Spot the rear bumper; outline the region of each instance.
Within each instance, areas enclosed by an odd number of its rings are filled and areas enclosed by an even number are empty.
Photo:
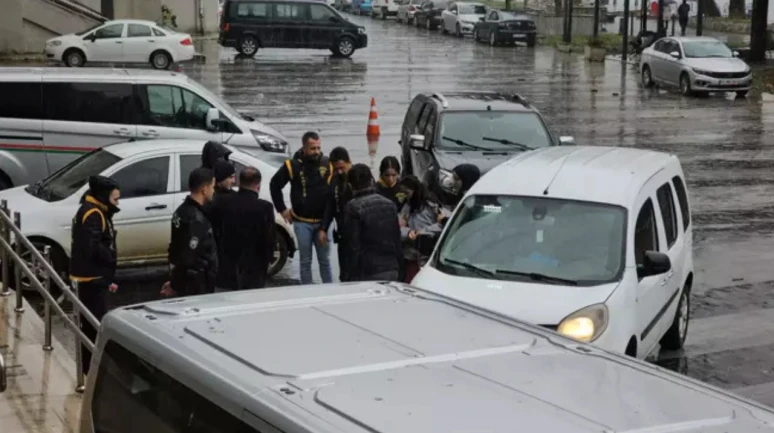
[[[504,30],[497,30],[497,40],[500,42],[525,42],[536,39],[536,31]]]
[[[233,48],[237,46],[237,39],[234,37],[221,32],[219,35],[218,42],[221,46]]]

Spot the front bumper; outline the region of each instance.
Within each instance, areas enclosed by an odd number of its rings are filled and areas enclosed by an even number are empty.
[[[47,46],[45,49],[45,54],[47,59],[53,61],[61,61],[63,56],[63,50],[58,47]]]
[[[748,91],[752,85],[752,74],[748,74],[747,76],[740,78],[721,78],[711,77],[691,72],[691,84],[692,90],[698,91],[721,92]]]
[[[475,25],[474,23],[468,23],[458,22],[458,23],[460,27],[460,32],[463,34],[472,34],[474,29]]]

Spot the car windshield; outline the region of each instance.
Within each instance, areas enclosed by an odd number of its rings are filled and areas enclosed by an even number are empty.
[[[683,42],[683,47],[686,58],[729,58],[733,57],[733,53],[726,44],[719,41],[694,41],[690,42]]]
[[[89,176],[98,175],[121,160],[121,158],[109,152],[102,149],[98,149],[82,156],[36,184],[27,188],[28,192],[42,199],[50,202],[62,200],[70,196],[83,186],[87,181]]]
[[[223,109],[234,117],[241,118],[247,120],[251,119],[247,119],[221,98],[210,91],[206,88],[195,81],[189,78],[188,77],[188,82],[191,86],[195,88],[199,95],[207,99],[216,103]]]
[[[527,150],[550,146],[551,138],[542,120],[535,112],[514,112],[478,111],[476,112],[449,112],[442,114],[438,144],[440,149],[457,151],[468,150],[491,150],[506,151]]]
[[[106,23],[101,23],[96,25],[95,25],[75,34],[75,35],[80,36],[86,35],[88,33],[104,25]]]
[[[466,15],[477,14],[482,15],[486,13],[486,7],[482,5],[459,5],[459,15]]]
[[[455,275],[532,282],[559,282],[563,284],[585,286],[596,285],[614,281],[620,278],[624,265],[626,210],[618,206],[550,198],[494,195],[473,195],[465,199],[453,216],[449,227],[440,242],[438,253],[432,265],[443,272]]]

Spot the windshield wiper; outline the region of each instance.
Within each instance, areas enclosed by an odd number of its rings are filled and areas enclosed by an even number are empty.
[[[478,150],[491,151],[493,151],[493,149],[483,147],[468,143],[464,141],[445,136],[443,136],[442,139],[453,142],[454,143],[459,145],[464,146]]]
[[[449,263],[453,264],[458,265],[479,275],[486,277],[492,278],[496,278],[496,273],[477,266],[469,263],[447,258],[443,258],[442,260]]]
[[[576,280],[568,279],[546,275],[545,274],[530,272],[522,272],[518,271],[497,269],[495,272],[497,274],[502,274],[524,276],[529,278],[535,281],[539,281],[554,282],[569,285],[575,286],[579,283]]]
[[[482,137],[483,140],[488,141],[496,142],[502,144],[517,147],[522,150],[534,150],[534,148],[523,144],[505,139],[501,139],[488,137]]]

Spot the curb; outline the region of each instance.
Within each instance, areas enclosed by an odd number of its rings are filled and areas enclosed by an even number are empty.
[[[29,54],[20,54],[4,55],[0,55],[0,64],[5,63],[45,63],[47,60],[44,54],[31,53]]]

